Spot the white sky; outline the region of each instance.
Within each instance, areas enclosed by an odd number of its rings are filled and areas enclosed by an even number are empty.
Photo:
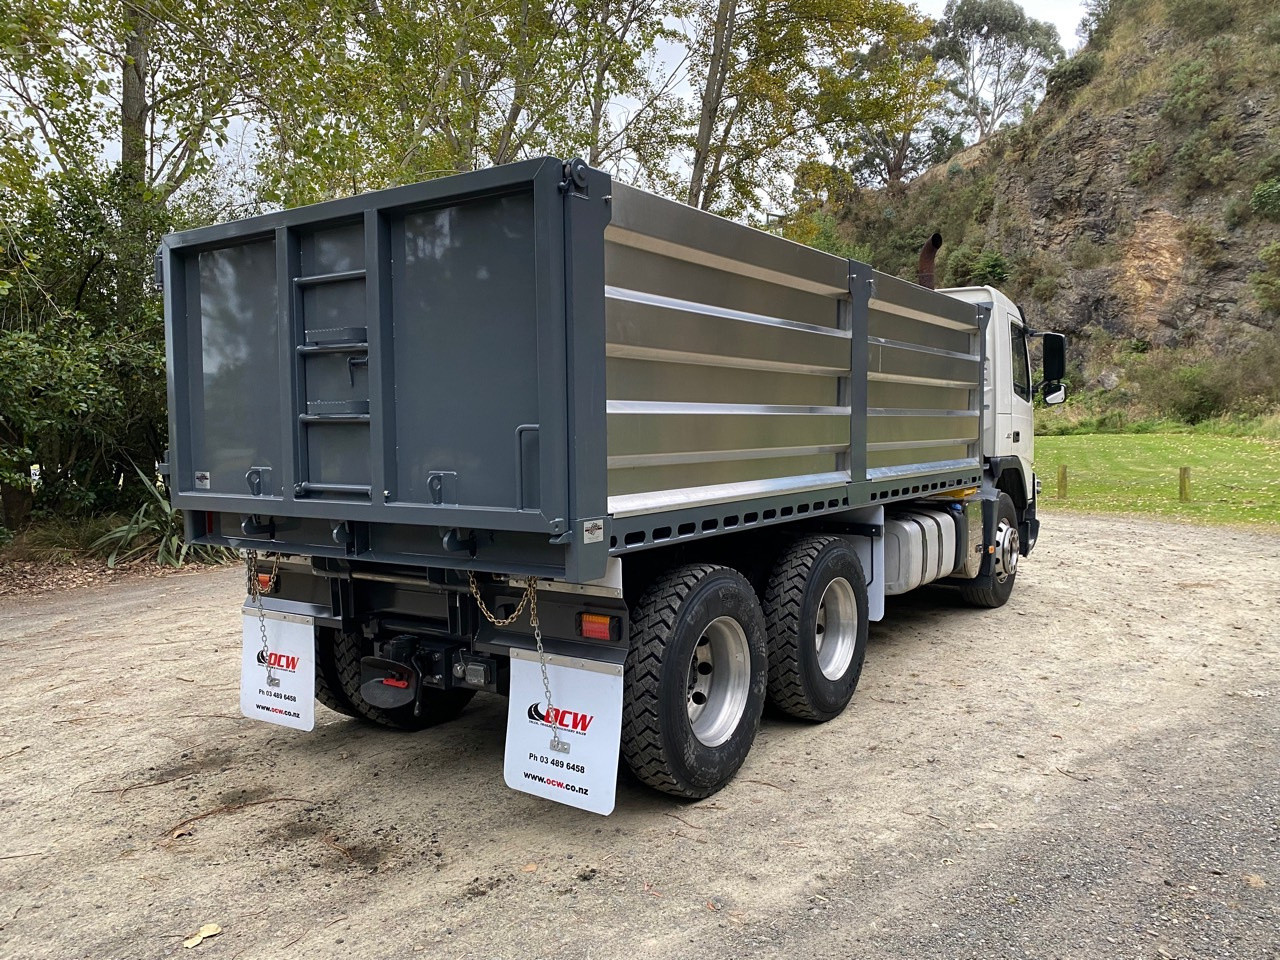
[[[1063,48],[1070,52],[1081,44],[1075,32],[1084,15],[1084,4],[1075,0],[1017,0],[1029,16],[1035,19],[1050,22],[1057,26]],[[946,5],[946,0],[913,0],[921,12],[933,18],[940,18]]]

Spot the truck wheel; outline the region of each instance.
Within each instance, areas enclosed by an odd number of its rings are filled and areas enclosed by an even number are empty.
[[[864,662],[868,635],[868,599],[864,574],[855,550],[842,538],[813,536],[796,542],[782,555],[769,578],[763,603],[769,647],[768,700],[789,716],[823,722],[841,714],[855,691]]]
[[[648,587],[631,612],[631,641],[625,668],[621,753],[639,780],[665,793],[686,798],[707,797],[722,788],[742,766],[758,731],[767,680],[767,659],[764,624],[759,603],[748,581],[734,569],[708,564],[681,566],[659,578]]]
[[[474,696],[475,691],[466,689],[424,690],[421,697],[421,713],[415,716],[413,704],[392,709],[378,708],[367,703],[359,693],[361,678],[360,662],[362,657],[372,654],[372,642],[364,640],[360,635],[334,632],[333,653],[333,674],[337,681],[335,691],[353,706],[353,716],[379,726],[410,731],[421,730],[456,718]]]
[[[1011,596],[1014,586],[1020,552],[1020,540],[1016,510],[1010,497],[1002,491],[997,502],[997,522],[995,536],[995,551],[990,560],[990,572],[976,578],[968,585],[961,588],[962,596],[966,603],[976,607],[993,609],[1003,606]]]
[[[340,689],[335,660],[335,639],[338,635],[335,631],[325,628],[315,628],[315,698],[319,703],[338,713],[353,717],[359,716],[355,707]]]

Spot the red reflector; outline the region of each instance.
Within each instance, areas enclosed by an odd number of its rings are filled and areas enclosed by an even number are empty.
[[[590,639],[603,640],[612,640],[612,616],[584,613],[579,615],[579,632],[582,637]]]
[[[272,579],[271,575],[265,574],[258,574],[257,579],[259,587],[259,591],[262,593],[269,593],[272,587]]]
[[[403,680],[387,677],[388,678],[383,678],[381,682],[386,685],[402,689],[408,688],[409,684],[408,680]]]

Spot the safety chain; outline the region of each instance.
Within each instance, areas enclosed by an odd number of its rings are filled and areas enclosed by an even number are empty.
[[[270,593],[275,589],[279,566],[278,556],[272,558],[272,565],[268,583],[264,590],[258,578],[258,557],[256,551],[246,551],[246,564],[249,595],[254,602],[258,616],[261,640],[260,659],[266,669],[268,687],[279,687],[281,682],[274,674],[270,661],[265,614],[262,599],[263,592]]]
[[[531,577],[527,580],[525,592],[515,610],[509,617],[498,619],[488,608],[482,599],[474,572],[468,571],[470,591],[479,609],[489,623],[497,627],[507,626],[515,622],[521,616],[527,604],[530,614],[530,622],[533,628],[545,697],[547,715],[552,711],[552,696],[537,607],[537,577]],[[551,723],[553,734],[550,747],[554,752],[569,753],[569,744],[559,738],[558,725]]]

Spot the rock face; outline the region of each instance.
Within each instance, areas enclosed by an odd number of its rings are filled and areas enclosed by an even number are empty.
[[[1170,127],[1159,115],[1160,102],[1154,99],[1107,116],[1082,111],[1062,122],[1026,158],[996,164],[995,177],[1004,208],[987,231],[987,241],[1012,258],[1039,250],[1054,260],[1063,272],[1056,291],[1038,308],[1062,328],[1076,332],[1094,329],[1159,346],[1222,346],[1260,330],[1272,330],[1276,317],[1265,315],[1252,296],[1248,275],[1259,268],[1257,250],[1278,235],[1275,226],[1255,221],[1228,224],[1233,200],[1237,211],[1243,211],[1252,183],[1247,178],[1233,190],[1205,189],[1183,192],[1165,179],[1146,184],[1135,183],[1132,158],[1152,149],[1176,154],[1177,135],[1195,132]],[[1265,158],[1267,133],[1280,127],[1275,95],[1237,103],[1236,133],[1219,148],[1233,154],[1241,171]]]
[[[1280,9],[1250,0],[1239,0],[1229,30],[1194,36],[1168,12],[1174,3],[1131,3],[1106,47],[1085,53],[1102,61],[1098,73],[1070,93],[1056,92],[1020,127],[1005,130],[910,183],[906,201],[860,196],[848,202],[845,218],[854,239],[870,242],[884,267],[908,277],[909,239],[942,226],[948,243],[939,260],[962,244],[971,251],[997,252],[1009,266],[1008,288],[1035,323],[1072,333],[1079,351],[1094,331],[1139,347],[1183,347],[1206,353],[1229,349],[1275,331],[1280,317],[1259,305],[1249,277],[1264,267],[1257,254],[1266,244],[1280,240],[1280,224],[1250,210],[1250,196],[1259,183],[1280,177]],[[875,241],[886,229],[899,231],[894,241]],[[942,276],[947,285],[967,282],[963,276]]]

